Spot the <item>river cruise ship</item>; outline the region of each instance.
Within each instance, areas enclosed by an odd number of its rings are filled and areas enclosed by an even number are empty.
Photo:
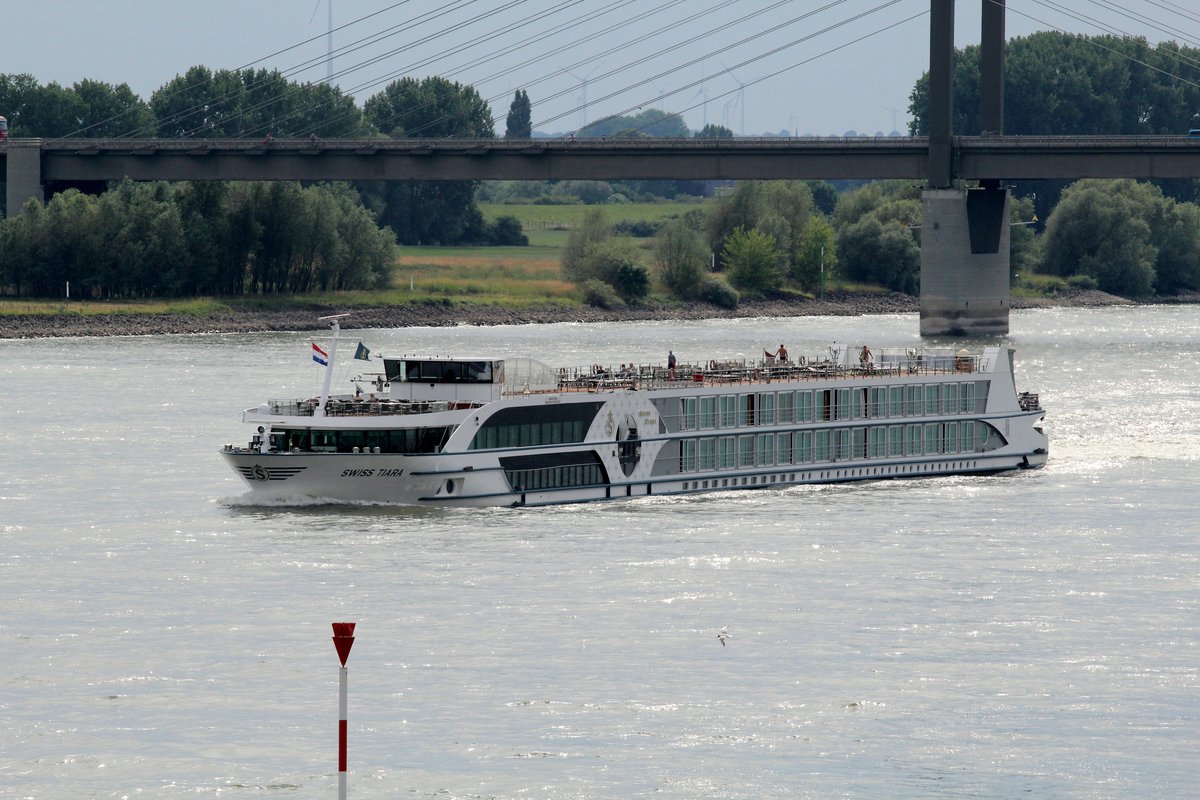
[[[334,337],[328,355],[314,344],[315,359],[325,363],[324,388],[319,398],[268,401],[242,414],[255,432],[245,446],[225,445],[222,455],[258,498],[277,502],[352,501],[441,506],[530,506],[734,490],[777,489],[791,485],[1000,472],[1044,466],[1049,451],[1038,395],[1016,390],[1013,349],[991,346],[976,352],[948,349],[873,349],[862,345],[833,346],[815,354],[658,365],[637,364],[552,368],[534,360],[481,357],[386,356],[376,361],[383,369],[355,376],[350,392],[329,394],[339,327],[333,318]]]

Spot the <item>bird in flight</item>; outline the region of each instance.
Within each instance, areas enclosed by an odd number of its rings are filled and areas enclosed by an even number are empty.
[[[718,640],[720,641],[723,647],[726,646],[726,641],[731,637],[726,626],[721,628],[718,632],[717,635]]]

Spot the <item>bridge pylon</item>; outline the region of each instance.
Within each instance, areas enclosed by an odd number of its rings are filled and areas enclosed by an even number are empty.
[[[41,139],[15,140],[10,137],[5,146],[7,169],[4,179],[6,183],[6,203],[8,216],[16,216],[29,199],[36,198],[40,203],[45,201],[41,170]]]
[[[974,189],[925,189],[922,196],[920,322],[920,335],[925,336],[999,336],[1008,334],[1011,299],[1009,275],[1010,259],[1009,195],[1007,188],[990,185]]]

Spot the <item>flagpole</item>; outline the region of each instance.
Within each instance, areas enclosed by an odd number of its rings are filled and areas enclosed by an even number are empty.
[[[340,330],[339,319],[350,315],[348,314],[335,315],[317,318],[321,320],[331,320],[330,324],[333,332],[333,336],[326,365],[322,390],[318,406],[314,411],[314,416],[325,417],[325,411],[330,389],[338,341],[338,335]]]

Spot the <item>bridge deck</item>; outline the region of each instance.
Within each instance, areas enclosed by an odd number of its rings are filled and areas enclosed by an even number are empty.
[[[929,170],[928,139],[921,137],[642,139],[637,140],[547,139],[275,140],[269,143],[248,139],[10,139],[0,150],[0,161],[17,148],[38,148],[42,181],[169,180],[374,180],[733,179],[926,179]],[[1168,178],[1200,177],[1200,140],[1183,136],[1061,137],[996,136],[992,137],[956,137],[953,142],[955,179],[1070,179],[1088,177]]]

